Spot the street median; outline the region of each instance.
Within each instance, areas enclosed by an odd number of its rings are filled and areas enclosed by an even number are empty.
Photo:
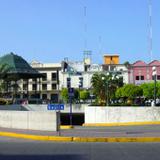
[[[136,126],[141,125],[160,125],[160,121],[150,121],[146,122],[121,122],[115,123],[117,122],[113,123],[85,123],[81,126],[88,127],[106,127],[109,126],[107,127],[114,126],[134,126],[138,125]]]
[[[9,132],[0,132],[0,136],[5,136],[7,137],[20,138],[34,140],[47,141],[51,141],[66,142],[71,142],[73,138],[71,137],[54,136],[44,136],[38,135],[24,134]]]
[[[89,142],[106,142],[110,143],[127,142],[160,142],[160,137],[75,137],[51,136],[44,136],[38,135],[24,134],[9,132],[0,132],[0,136],[10,137],[15,138],[28,139],[33,140],[44,141],[61,142],[74,142],[78,143]]]

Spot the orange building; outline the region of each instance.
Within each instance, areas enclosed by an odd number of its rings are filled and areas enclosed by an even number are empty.
[[[119,55],[115,54],[112,55],[110,54],[106,55],[104,55],[103,59],[104,57],[104,64],[119,64]]]

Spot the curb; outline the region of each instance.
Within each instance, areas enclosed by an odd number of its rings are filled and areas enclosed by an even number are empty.
[[[115,143],[124,142],[122,143],[127,142],[160,142],[160,137],[119,137],[111,138],[113,137],[108,138],[96,137],[95,138],[91,137],[73,137],[73,142],[102,142]]]
[[[45,136],[35,135],[23,134],[8,132],[0,132],[0,136],[10,137],[26,139],[35,140],[43,141],[66,142],[98,142],[106,142],[110,143],[127,142],[160,142],[160,137],[114,137],[116,138],[110,137],[66,137],[50,136]]]
[[[61,124],[60,129],[73,129],[75,127],[71,125],[62,125]]]
[[[0,136],[4,136],[9,137],[18,138],[29,139],[33,140],[46,141],[51,141],[66,142],[71,142],[73,138],[71,137],[65,137],[51,136],[44,136],[36,135],[24,134],[9,132],[0,132]]]
[[[153,122],[128,122],[114,123],[85,123],[81,126],[88,127],[106,127],[109,126],[107,127],[114,126],[129,126],[144,125],[160,125],[160,121],[157,121]]]

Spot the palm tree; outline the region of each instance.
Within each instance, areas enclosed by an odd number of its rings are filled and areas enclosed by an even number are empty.
[[[115,99],[115,93],[118,87],[122,86],[123,84],[123,79],[118,77],[115,75],[113,75],[110,73],[106,75],[107,74],[101,74],[97,73],[93,75],[91,80],[92,88],[93,86],[93,91],[97,98],[100,105],[105,105],[105,104],[109,105],[109,102],[111,98]]]
[[[105,84],[106,85],[102,77],[106,78],[106,75],[102,74],[95,73],[92,77],[91,82],[93,90],[93,92],[96,96],[99,104],[102,105],[104,105],[106,102],[106,95],[107,97],[106,93],[106,89],[105,86],[106,88]]]
[[[0,79],[2,79],[6,78],[7,74],[10,70],[11,69],[8,64],[0,64]]]
[[[1,93],[7,90],[7,83],[6,85],[7,79],[7,74],[11,69],[8,64],[0,64],[0,91]]]

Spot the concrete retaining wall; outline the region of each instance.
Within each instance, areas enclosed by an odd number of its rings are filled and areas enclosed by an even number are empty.
[[[0,110],[12,110],[21,111],[19,110],[24,111],[28,109],[24,109],[26,108],[21,105],[17,104],[13,104],[11,105],[0,105]]]
[[[26,104],[28,105],[23,105],[23,108],[27,109],[25,110],[34,111],[47,111],[47,104],[38,104],[40,105],[34,104]],[[72,104],[72,112],[75,113],[84,113],[84,108],[89,105],[87,104]],[[70,106],[69,104],[65,104],[64,106],[64,110],[61,110],[61,113],[70,113]]]
[[[107,123],[131,122],[139,122],[156,121],[160,121],[160,107],[133,107],[135,106],[127,107],[93,107],[95,106],[91,107],[91,106],[89,107],[85,107],[85,123]]]
[[[50,111],[50,112],[26,111],[0,111],[0,127],[10,128],[21,129],[41,130],[50,131],[57,131],[57,119],[58,113]]]

